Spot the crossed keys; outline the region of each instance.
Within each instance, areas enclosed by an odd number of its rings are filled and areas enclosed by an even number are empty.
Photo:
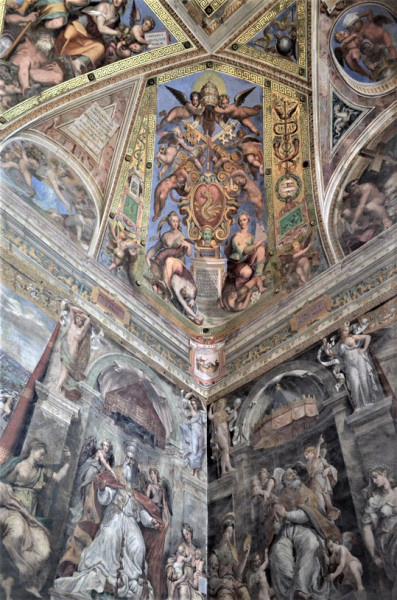
[[[191,144],[196,145],[199,141],[203,141],[205,143],[207,150],[207,162],[206,167],[208,172],[210,169],[210,152],[213,142],[219,140],[222,144],[226,144],[228,141],[232,141],[235,137],[234,131],[239,121],[232,121],[224,125],[220,123],[222,129],[215,135],[211,137],[205,135],[197,130],[198,122],[191,123],[190,121],[182,120],[184,126],[186,131],[186,140]]]

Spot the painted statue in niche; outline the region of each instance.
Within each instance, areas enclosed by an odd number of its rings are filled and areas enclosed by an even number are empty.
[[[344,12],[337,21],[332,34],[331,45],[334,58],[343,72],[355,81],[369,84],[386,80],[393,76],[396,72],[397,46],[397,37],[396,20],[390,10],[378,4],[359,4]]]
[[[237,417],[237,412],[241,404],[240,400],[236,399],[233,405],[233,408],[226,406],[226,399],[222,398],[211,404],[208,410],[208,418],[211,423],[211,441],[212,457],[217,466],[217,471],[221,477],[235,470],[231,463],[230,455],[232,450],[232,446],[240,441],[239,431],[235,424]]]
[[[342,249],[347,254],[357,249],[386,229],[391,227],[396,221],[396,215],[397,195],[395,177],[395,165],[397,158],[397,138],[389,128],[383,134],[362,151],[365,158],[364,167],[357,171],[355,177],[350,179],[344,189],[341,200],[337,210],[337,231]]]
[[[325,355],[330,358],[332,363],[338,367],[334,374],[339,381],[341,379],[338,373],[343,372],[344,376],[344,381],[349,391],[351,403],[354,410],[357,411],[370,406],[377,401],[383,398],[383,394],[379,379],[368,351],[371,340],[371,336],[364,333],[365,328],[356,324],[351,327],[349,323],[345,323],[338,332],[338,340],[336,343],[334,338],[331,343],[325,338],[323,341],[322,350]],[[328,366],[328,360],[324,364]]]
[[[85,370],[88,364],[90,357],[91,333],[91,320],[85,312],[77,307],[66,304],[62,305],[63,330],[61,334],[60,351],[60,361],[61,365],[57,383],[55,389],[59,394],[64,393],[67,398],[74,399],[78,399],[81,395],[78,382],[85,379]]]
[[[2,578],[0,584],[6,595],[7,600],[11,600],[14,593],[13,589],[15,584],[20,586],[29,594],[37,598],[41,598],[40,592],[45,584],[48,574],[46,566],[50,553],[49,533],[45,525],[36,514],[39,493],[52,482],[60,483],[68,473],[71,454],[68,448],[64,448],[64,464],[58,469],[54,466],[43,464],[48,451],[47,446],[43,441],[36,439],[31,439],[24,455],[20,457],[12,458],[1,465],[0,470],[1,509],[2,543],[7,552],[2,561]],[[13,577],[15,571],[17,575]]]
[[[4,191],[8,190],[15,194],[49,221],[80,247],[87,250],[95,231],[97,223],[97,212],[95,204],[84,184],[66,162],[52,151],[35,142],[21,141],[10,141],[2,148],[0,167],[2,176],[1,181]]]
[[[206,433],[207,413],[200,399],[195,396],[189,391],[181,401],[183,405],[186,418],[185,423],[181,426],[181,430],[185,445],[185,449],[184,457],[185,465],[190,467],[192,471],[192,475],[196,477],[200,477],[203,467],[203,462],[206,455]]]
[[[273,54],[279,56],[296,63],[298,58],[297,29],[297,10],[296,2],[283,11],[274,19],[260,32],[246,44],[264,52]]]
[[[142,0],[117,0],[113,3],[103,2],[94,3],[89,0],[67,0],[50,7],[30,0],[12,2],[8,4],[2,40],[2,62],[0,70],[0,92],[3,111],[16,104],[68,79],[137,54],[175,42],[174,38],[155,13],[156,2],[146,3]]]

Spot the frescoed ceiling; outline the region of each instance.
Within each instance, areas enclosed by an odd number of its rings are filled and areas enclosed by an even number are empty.
[[[269,327],[282,329],[309,302],[318,302],[316,320],[330,316],[338,293],[331,273],[338,260],[358,260],[354,252],[388,232],[396,221],[393,170],[396,159],[392,101],[397,43],[395,17],[389,3],[279,1],[271,3],[230,0],[212,2],[143,0],[103,2],[68,0],[58,5],[11,0],[2,4],[4,16],[0,69],[1,178],[6,242],[72,292],[93,303],[124,330],[119,337],[154,335],[151,347],[165,343],[165,361],[181,345],[178,370],[185,372],[190,339],[232,340],[229,353],[241,353],[237,337],[246,334],[247,344],[257,344],[259,332]],[[362,47],[359,56],[342,41],[360,26],[375,48]],[[29,244],[19,235],[28,226]],[[375,52],[381,40],[386,50]],[[272,315],[272,322],[264,323],[265,314]]]

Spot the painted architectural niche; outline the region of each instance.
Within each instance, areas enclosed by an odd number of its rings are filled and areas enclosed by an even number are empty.
[[[214,69],[189,67],[191,74],[181,78],[172,78],[172,73],[149,80],[130,144],[131,162],[120,198],[113,203],[108,229],[99,258],[116,276],[131,283],[138,281],[148,300],[196,325],[218,327],[238,314],[274,302],[278,292],[284,295],[305,284],[328,266],[318,236],[310,175],[308,171],[307,110],[305,97],[248,72],[245,81],[232,75],[226,66],[216,65]],[[156,128],[148,126],[155,114]],[[264,145],[265,136],[272,144]]]

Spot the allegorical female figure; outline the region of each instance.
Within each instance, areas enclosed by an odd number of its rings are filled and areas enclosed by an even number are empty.
[[[252,233],[248,230],[251,219],[247,213],[243,212],[238,216],[238,223],[241,229],[230,237],[225,248],[225,255],[228,259],[227,266],[227,275],[222,289],[220,305],[224,309],[235,312],[244,310],[248,305],[255,287],[261,292],[265,291],[263,284],[265,277],[263,274],[265,263],[265,238],[260,240],[256,241]]]
[[[367,489],[367,500],[362,518],[363,528],[363,538],[368,551],[377,567],[383,568],[388,579],[392,582],[394,594],[397,590],[397,489],[396,482],[389,477],[389,468],[383,464],[371,468],[369,476],[369,485]]]
[[[339,343],[332,349],[325,349],[326,354],[330,356],[336,355],[341,361],[341,367],[346,377],[347,386],[350,392],[352,404],[355,410],[368,406],[382,398],[382,391],[376,371],[371,359],[367,352],[371,339],[371,335],[364,335],[350,334],[348,322],[339,330],[340,339]]]
[[[146,261],[153,277],[153,288],[157,293],[161,293],[166,290],[170,291],[170,281],[172,274],[167,271],[167,258],[176,258],[183,262],[185,255],[191,256],[192,248],[182,231],[179,215],[175,211],[171,211],[165,218],[160,221],[158,228],[159,240],[148,252],[146,256]],[[171,228],[161,235],[161,229],[166,222]]]
[[[223,519],[221,527],[219,541],[213,549],[210,555],[210,576],[209,580],[210,592],[210,596],[224,600],[250,600],[250,594],[245,583],[242,583],[242,576],[247,563],[250,549],[250,543],[244,543],[244,556],[240,561],[237,549],[233,543],[234,529],[234,514],[228,513]]]
[[[9,588],[6,592],[10,598],[15,575],[10,574],[16,571],[20,585],[33,596],[40,597],[40,591],[44,584],[48,573],[45,567],[50,555],[49,532],[36,517],[37,504],[39,495],[49,483],[62,481],[68,472],[70,455],[69,449],[64,449],[64,463],[60,468],[42,464],[42,462],[47,453],[47,445],[39,440],[33,439],[28,446],[27,455],[20,457],[14,457],[4,463],[0,469],[0,527],[2,544],[7,552],[7,556],[3,556],[4,563],[3,568],[8,565],[8,571],[7,576]]]
[[[185,423],[180,427],[184,438],[186,450],[184,454],[185,464],[190,466],[193,475],[198,476],[199,469],[201,469],[206,450],[206,412],[197,398],[193,396],[190,393],[185,395],[189,406],[190,413]]]

